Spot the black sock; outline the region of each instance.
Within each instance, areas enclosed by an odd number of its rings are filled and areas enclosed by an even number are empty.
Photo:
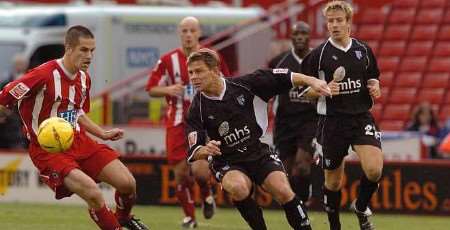
[[[307,215],[306,211],[301,201],[298,197],[294,197],[291,201],[288,202],[283,205],[288,222],[293,229],[298,230],[309,230],[311,229],[310,222]]]
[[[236,207],[239,211],[241,215],[253,230],[266,230],[267,228],[264,219],[263,215],[262,210],[258,205],[255,200],[250,197],[252,196],[250,196],[245,199],[241,201],[235,201],[233,202]]]
[[[366,210],[373,193],[377,190],[378,186],[378,182],[373,182],[371,181],[363,174],[360,180],[359,191],[358,198],[357,196],[356,206],[357,210],[363,212]]]
[[[325,211],[327,212],[328,218],[330,225],[330,230],[340,230],[341,226],[339,218],[339,211],[341,199],[341,190],[337,191],[331,191],[324,187],[324,201]]]

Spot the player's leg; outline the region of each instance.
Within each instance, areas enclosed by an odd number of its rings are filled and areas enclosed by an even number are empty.
[[[344,162],[342,162],[338,168],[330,170],[324,168],[324,180],[323,195],[324,207],[327,214],[330,226],[330,230],[340,230],[341,226],[339,214],[340,210],[341,194],[342,183],[344,175]]]
[[[177,186],[176,189],[176,196],[183,210],[185,217],[182,222],[182,226],[186,228],[196,228],[197,224],[195,216],[195,209],[193,196],[193,191],[194,181],[190,174],[189,166],[185,160],[181,160],[176,163],[173,168],[174,175]]]
[[[203,214],[206,219],[210,219],[214,215],[215,209],[215,202],[211,186],[211,175],[209,167],[209,163],[205,160],[197,160],[191,164],[191,170],[194,177],[200,188],[200,192],[202,200],[202,208]]]
[[[224,190],[228,193],[234,204],[239,211],[241,215],[251,228],[255,230],[266,230],[267,228],[263,216],[262,209],[258,205],[251,195],[252,191],[252,183],[251,179],[240,170],[231,170],[223,173],[224,175],[221,181]]]
[[[309,200],[312,194],[311,181],[311,171],[312,157],[312,153],[304,150],[303,148],[299,147],[295,156],[295,167],[292,171],[292,177],[296,180],[298,184],[297,188],[293,188],[298,197],[305,203]]]
[[[114,214],[110,211],[106,204],[101,191],[93,179],[78,169],[72,169],[64,178],[64,186],[71,191],[79,196],[86,201],[89,207],[89,212],[91,217],[99,227],[103,230],[116,230],[121,229],[120,225]]]

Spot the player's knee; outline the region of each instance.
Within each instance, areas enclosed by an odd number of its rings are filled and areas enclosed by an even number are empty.
[[[341,189],[341,180],[326,180],[325,183],[325,187],[329,190],[333,191],[337,191]]]
[[[133,176],[129,176],[122,179],[120,183],[117,184],[116,189],[119,192],[123,194],[130,194],[135,193],[136,189],[136,182],[134,177]]]
[[[250,195],[251,188],[250,188],[245,184],[243,183],[233,182],[231,183],[227,183],[226,188],[224,185],[225,190],[230,194],[232,199],[237,201],[242,200],[246,198]]]
[[[104,204],[105,202],[101,191],[99,187],[95,186],[92,186],[84,189],[84,194],[80,195],[86,201],[90,207],[97,208],[101,208]]]
[[[382,168],[378,167],[369,167],[369,168],[365,170],[366,177],[371,181],[375,182],[379,180],[381,178],[382,172]]]
[[[295,195],[295,193],[294,193],[289,185],[290,184],[282,184],[284,185],[277,186],[273,191],[274,194],[272,194],[277,201],[281,204],[284,204],[292,200]]]

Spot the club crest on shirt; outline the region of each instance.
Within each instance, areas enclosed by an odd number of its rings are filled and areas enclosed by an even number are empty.
[[[15,98],[19,100],[20,99],[31,89],[22,82],[21,82],[19,83],[8,92]]]
[[[219,135],[222,136],[226,135],[229,131],[229,123],[226,121],[225,121],[221,123],[218,129]]]
[[[245,104],[245,99],[244,95],[241,94],[241,95],[236,98],[236,99],[239,104],[239,105],[244,106]]]
[[[189,146],[191,149],[193,145],[194,146],[197,142],[197,132],[195,131],[191,132],[188,135],[188,140]]]
[[[287,74],[289,70],[285,68],[277,68],[272,70],[274,74]]]
[[[356,57],[359,59],[357,60],[361,60],[362,56],[362,52],[358,50],[355,51]]]

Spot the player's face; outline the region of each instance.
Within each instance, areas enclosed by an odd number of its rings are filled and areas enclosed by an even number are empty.
[[[188,67],[188,71],[191,83],[197,91],[202,91],[200,92],[208,91],[208,89],[211,84],[214,80],[219,79],[215,76],[218,74],[218,70],[214,69],[210,69],[203,61],[193,61]]]
[[[329,32],[332,39],[336,41],[340,41],[344,40],[350,36],[350,33],[351,21],[348,21],[346,18],[345,12],[341,10],[330,10],[326,13],[327,23],[327,27]]]
[[[293,32],[292,30],[291,39],[292,43],[295,50],[303,50],[308,49],[309,45],[309,34],[307,31],[299,30],[294,30]]]
[[[182,47],[186,49],[192,49],[197,47],[199,43],[199,39],[201,35],[201,31],[199,26],[197,22],[192,21],[188,21],[178,26],[178,31]]]
[[[69,48],[68,53],[69,59],[75,68],[80,70],[87,71],[92,61],[95,48],[95,39],[91,38],[86,38],[80,37],[79,40],[79,44],[73,48]]]

